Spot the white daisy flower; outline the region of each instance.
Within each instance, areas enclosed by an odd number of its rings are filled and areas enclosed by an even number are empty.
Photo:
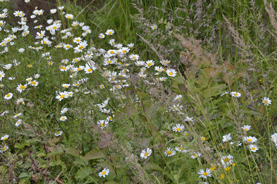
[[[232,164],[233,162],[233,156],[229,155],[227,156],[225,156],[221,157],[221,162],[224,167],[225,168]]]
[[[177,73],[174,69],[167,69],[166,74],[167,72],[167,75],[171,77],[175,77]]]
[[[250,136],[246,137],[243,137],[243,141],[250,143],[254,143],[257,142],[257,138],[255,137]]]
[[[251,128],[251,126],[249,125],[243,125],[245,126],[241,127],[245,132],[249,131]]]
[[[17,127],[22,123],[22,120],[20,118],[15,124],[16,128]]]
[[[109,169],[105,168],[99,173],[99,177],[104,177],[105,179],[105,175],[106,177],[109,173]]]
[[[169,147],[165,150],[164,154],[168,157],[173,156],[176,154],[176,151],[173,149]]]
[[[230,93],[232,97],[237,97],[237,98],[241,97],[241,93],[237,92],[232,92]]]
[[[271,140],[275,143],[277,143],[277,133],[275,133],[271,135]]]
[[[183,126],[185,125],[177,124],[173,127],[172,126],[172,130],[175,132],[179,132],[183,131],[185,127]]]
[[[10,148],[6,145],[4,145],[4,147],[0,149],[0,153],[2,153],[9,149]]]
[[[4,99],[9,100],[12,98],[13,94],[11,93],[9,93],[5,95],[4,98]]]
[[[61,114],[63,114],[67,112],[68,110],[68,108],[63,108],[60,113]]]
[[[63,132],[61,131],[59,131],[55,133],[55,136],[59,136],[62,135]]]
[[[1,140],[6,141],[9,137],[9,135],[5,135],[1,137]]]
[[[141,158],[145,159],[151,155],[152,151],[150,148],[149,148],[142,150],[142,151],[140,155]]]
[[[61,118],[60,116],[60,121],[66,121],[67,119],[67,117],[66,116],[62,116]]]
[[[259,150],[257,146],[252,144],[250,146],[249,144],[250,151],[255,152],[258,150]]]
[[[225,135],[224,134],[222,141],[223,143],[226,142],[230,141],[232,138],[230,133]]]
[[[206,172],[204,169],[200,169],[198,173],[199,174],[199,178],[202,178],[207,179],[208,177],[212,177],[212,173],[211,175],[212,171],[208,168],[207,167]]]
[[[265,105],[267,106],[271,104],[272,101],[268,98],[266,97],[264,97],[262,101],[264,104]]]
[[[110,29],[108,29],[105,34],[108,35],[113,35],[114,34],[114,30]]]

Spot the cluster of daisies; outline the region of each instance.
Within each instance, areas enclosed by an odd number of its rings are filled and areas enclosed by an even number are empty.
[[[166,82],[168,78],[177,76],[177,71],[170,67],[171,60],[162,60],[158,62],[153,60],[141,61],[139,55],[132,53],[133,43],[126,44],[116,43],[115,39],[107,39],[116,32],[110,28],[104,33],[100,33],[98,39],[106,39],[111,47],[110,49],[106,50],[102,48],[88,47],[89,43],[85,39],[86,35],[91,33],[90,27],[81,22],[73,21],[74,15],[65,13],[62,5],[56,9],[51,9],[49,13],[53,14],[58,13],[70,21],[70,27],[66,29],[62,29],[62,24],[61,20],[47,20],[47,25],[43,31],[43,25],[35,25],[37,31],[35,37],[36,41],[33,46],[27,47],[35,51],[40,51],[44,48],[52,47],[63,50],[65,52],[75,53],[76,57],[72,59],[64,59],[54,62],[50,52],[42,53],[41,57],[49,67],[55,66],[54,63],[58,62],[58,70],[69,80],[65,83],[61,84],[61,91],[56,91],[56,100],[59,102],[67,99],[74,98],[74,94],[80,91],[80,86],[84,83],[88,82],[89,77],[81,78],[84,76],[90,76],[95,71],[99,71],[106,80],[107,84],[99,84],[100,91],[107,89],[120,99],[125,99],[123,89],[131,85],[127,79],[131,77],[130,67],[138,68],[138,76],[144,81],[149,84],[154,84],[157,82]],[[28,18],[32,19],[35,24],[39,21],[36,18],[43,15],[44,10],[35,9],[30,17],[26,17],[24,12],[20,11],[14,11],[13,16],[20,18],[19,27],[14,27],[10,30],[3,28],[6,24],[5,20],[0,20],[0,30],[9,34],[0,42],[1,54],[7,53],[16,40],[18,36],[26,37],[29,33],[29,28],[27,25]],[[107,117],[97,121],[97,124],[103,131],[114,118],[113,112],[108,107],[109,97],[101,103],[94,105]],[[16,90],[21,96],[32,87],[39,87],[39,83],[37,80],[41,74],[33,74],[17,85]],[[191,158],[195,159],[202,156],[200,152],[186,149],[182,146],[178,146],[174,148],[168,146],[164,152],[165,157],[175,156],[177,152],[184,153],[189,153]],[[0,72],[0,82],[5,79],[14,80],[13,76],[7,78],[7,71],[21,63],[15,60],[11,63],[5,64]],[[257,138],[245,135],[242,140],[249,148],[251,152],[255,152],[259,150],[257,144]],[[173,105],[168,109],[183,115],[182,95],[177,95],[173,100]],[[230,166],[234,166],[233,156],[229,155],[225,155],[220,158],[218,165],[223,166],[226,170],[230,170]],[[200,178],[206,179],[212,176],[213,166],[212,168],[200,169],[198,173]],[[173,133],[181,133],[188,135],[183,124],[178,123],[172,126]],[[223,135],[222,143],[228,142],[232,145],[241,146],[240,141],[236,142],[231,142],[232,139],[231,134]],[[152,148],[146,148],[141,151],[140,155],[141,159],[146,159],[152,155]],[[66,114],[69,109],[64,107],[60,113],[60,121],[64,122],[68,121]],[[17,113],[12,117],[16,120],[15,125],[17,127],[22,124],[21,113]],[[99,93],[99,90],[83,88],[83,94],[94,94]],[[229,94],[233,97],[240,98],[242,93],[236,92],[225,92],[221,96]],[[106,177],[109,173],[109,169],[106,168],[99,173],[99,177]],[[4,96],[4,100],[7,102],[13,98],[14,93],[9,93]],[[269,106],[271,102],[270,98],[264,97],[262,101],[264,105]],[[17,105],[25,105],[24,99],[20,96],[16,101]],[[242,128],[245,134],[251,129],[251,125],[244,125]],[[271,135],[272,142],[277,145],[277,133]],[[184,122],[194,123],[193,117],[186,116]],[[0,16],[2,18],[8,17],[8,10],[4,9]],[[61,37],[62,42],[57,43],[56,36],[59,33],[63,34]],[[0,150],[0,154],[10,148],[5,144]],[[5,135],[0,138],[4,142],[8,140],[9,135]],[[57,131],[54,135],[58,137],[62,135],[63,131]],[[25,53],[25,48],[19,48],[18,53]],[[1,117],[10,112],[7,110],[0,114]],[[75,35],[77,29],[83,33],[80,35]],[[157,29],[157,25],[151,25],[152,30]],[[201,137],[201,141],[206,141],[206,137]],[[25,0],[27,4],[31,0]],[[27,67],[33,67],[30,63]],[[1,83],[0,88],[5,87]],[[155,76],[152,80],[151,76]]]

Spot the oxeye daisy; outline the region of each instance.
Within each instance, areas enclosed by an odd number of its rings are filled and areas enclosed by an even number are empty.
[[[243,125],[245,126],[241,127],[245,132],[249,131],[251,128],[251,126],[249,125]]]
[[[223,143],[226,142],[230,141],[232,138],[230,133],[225,135],[224,134],[222,141]]]
[[[151,155],[152,151],[150,148],[149,148],[142,150],[142,151],[140,155],[141,158],[145,159]]]
[[[66,88],[70,87],[70,84],[62,84],[62,87]]]
[[[237,97],[237,98],[241,97],[241,93],[237,92],[232,92],[230,93],[232,97]]]
[[[201,156],[201,153],[197,152],[194,152],[191,156],[191,158],[195,159],[196,158]]]
[[[60,113],[61,114],[63,114],[67,112],[68,110],[68,108],[63,108]]]
[[[202,178],[207,179],[208,177],[212,177],[212,173],[211,175],[212,171],[208,168],[206,170],[202,169],[199,170],[198,175],[199,173],[199,178]]]
[[[63,132],[61,131],[59,131],[55,133],[55,136],[59,136],[62,135]]]
[[[98,37],[101,39],[106,37],[105,36],[103,33],[102,33],[100,33]]]
[[[108,35],[113,35],[114,34],[114,30],[110,29],[108,29],[105,34]]]
[[[105,179],[105,175],[106,177],[109,173],[109,169],[105,168],[99,173],[99,177],[104,177]]]
[[[167,69],[166,74],[167,72],[167,75],[171,77],[175,77],[177,73],[174,69]]]
[[[66,13],[65,18],[69,19],[73,19],[75,17],[71,14],[67,14]]]
[[[157,29],[157,25],[155,24],[154,23],[151,27],[152,31],[153,30]]]
[[[265,97],[264,97],[262,101],[263,101],[264,105],[268,106],[269,105],[271,104],[271,100],[269,98]]]
[[[61,118],[60,116],[60,121],[66,121],[67,119],[67,117],[66,116],[62,116]]]
[[[183,131],[185,127],[183,126],[185,125],[177,124],[175,125],[177,126],[172,127],[172,130],[175,132],[179,132]]]
[[[276,145],[277,141],[277,133],[275,133],[271,135],[271,141],[273,141]]]
[[[103,129],[108,126],[109,121],[104,120],[100,120],[98,122],[97,120],[97,124],[102,128],[100,129]]]
[[[194,122],[193,117],[189,117],[187,115],[184,121],[193,122]]]
[[[221,157],[221,162],[224,167],[225,168],[229,166],[229,165],[233,163],[233,156],[229,155],[227,156],[225,156]]]
[[[249,143],[253,143],[257,142],[257,138],[255,137],[249,136],[247,137],[243,137],[243,139],[244,141]]]
[[[20,118],[15,124],[16,128],[17,127],[22,123],[22,120]]]
[[[249,145],[250,151],[253,152],[257,152],[255,151],[259,150],[257,146],[255,145],[251,145],[253,144]]]
[[[19,98],[16,103],[17,103],[17,105],[23,104],[24,106],[25,102],[24,104],[24,99],[23,98]]]
[[[4,98],[4,99],[9,100],[12,98],[13,94],[11,93],[9,93],[5,95]]]
[[[9,136],[10,135],[5,135],[1,137],[1,140],[5,141],[8,140]]]
[[[68,98],[68,94],[63,92],[59,92],[60,94],[56,96],[56,100],[57,99],[60,101],[64,99],[64,98]]]
[[[32,86],[38,86],[39,83],[35,80],[32,81],[28,83],[28,84]]]
[[[0,153],[2,153],[6,151],[6,149],[7,151],[9,147],[6,145],[4,145],[4,147],[0,149]]]
[[[16,118],[22,115],[22,113],[19,113],[15,114],[14,118]]]
[[[165,150],[164,154],[169,157],[172,156],[174,156],[176,153],[177,152],[169,147]]]

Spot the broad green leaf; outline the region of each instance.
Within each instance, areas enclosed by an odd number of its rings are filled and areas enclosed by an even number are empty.
[[[18,177],[19,178],[31,178],[31,175],[27,174],[29,173],[23,172],[25,173],[21,173]]]
[[[25,147],[26,143],[25,142],[21,144],[17,143],[16,143],[14,147],[19,149],[23,149]]]
[[[48,157],[56,155],[59,155],[63,153],[64,152],[57,151],[55,151],[50,153],[46,156]]]
[[[66,148],[66,153],[67,153],[74,156],[79,157],[79,151],[77,149],[73,148],[68,148],[67,150]]]
[[[93,169],[90,167],[81,167],[77,172],[75,175],[76,179],[83,179],[87,177],[88,176],[93,173]]]
[[[154,163],[150,162],[149,162],[143,167],[146,169],[159,171],[163,172],[164,170],[158,165]]]
[[[83,157],[81,158],[84,160],[96,159],[105,157],[106,156],[102,153],[103,152],[97,149],[95,149],[89,152]]]
[[[37,154],[38,157],[43,157],[47,155],[43,152]]]
[[[137,92],[137,95],[143,99],[144,98],[149,94],[147,93],[141,92]]]

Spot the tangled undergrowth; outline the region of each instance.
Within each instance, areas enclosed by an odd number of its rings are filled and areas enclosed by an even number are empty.
[[[124,23],[137,30],[127,33],[142,41],[137,44],[122,39],[124,31],[118,22],[114,29],[109,23],[96,33],[100,28],[86,19],[86,7],[80,11],[68,2],[57,1],[57,8],[51,9],[46,13],[53,17],[46,20],[45,26],[37,20],[43,20],[44,10],[34,7],[32,15],[28,16],[23,11],[11,9],[11,1],[1,1],[0,28],[0,105],[1,138],[0,147],[0,183],[119,183],[175,183],[180,184],[211,183],[276,183],[276,153],[277,141],[275,93],[276,66],[274,46],[260,44],[276,38],[277,25],[275,10],[265,0],[261,9],[256,8],[253,1],[243,4],[260,21],[255,22],[241,19],[241,25],[256,26],[256,34],[245,34],[243,26],[233,24],[228,11],[214,22],[213,18],[220,15],[223,10],[222,4],[203,6],[207,2],[199,1],[195,4],[188,1],[164,2],[161,8],[133,0],[131,5],[138,12],[125,19]],[[218,27],[210,29],[209,25],[204,23],[220,23]],[[122,6],[107,0],[107,7]],[[245,12],[239,8],[241,17],[245,16]],[[228,34],[220,35],[226,29],[230,30]],[[24,0],[24,3],[32,3],[32,0]],[[270,20],[270,24],[265,26],[266,20]],[[228,37],[229,42],[221,38]],[[166,13],[168,17],[160,17]],[[261,16],[269,16],[263,20]],[[158,5],[160,1],[153,1]],[[127,24],[131,20],[135,22]]]

